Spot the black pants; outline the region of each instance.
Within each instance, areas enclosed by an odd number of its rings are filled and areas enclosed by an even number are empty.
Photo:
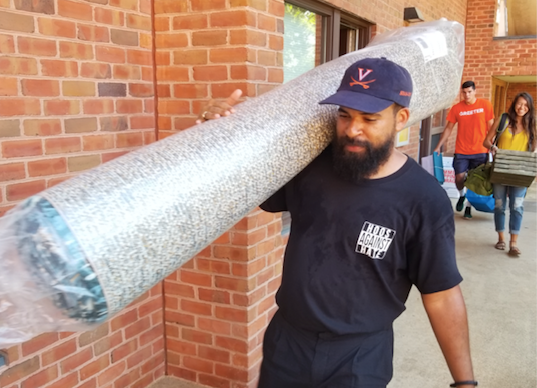
[[[259,388],[385,388],[392,377],[393,371],[392,363],[393,357],[393,329],[376,332],[372,334],[336,336],[332,334],[316,334],[304,332],[293,327],[277,312],[269,325],[265,334],[263,349],[263,361],[261,367]]]

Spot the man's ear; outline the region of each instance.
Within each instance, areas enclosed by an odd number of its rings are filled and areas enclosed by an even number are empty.
[[[397,113],[395,118],[396,124],[396,131],[399,132],[405,128],[406,128],[406,123],[407,123],[410,116],[410,112],[409,109],[404,107],[400,109]]]

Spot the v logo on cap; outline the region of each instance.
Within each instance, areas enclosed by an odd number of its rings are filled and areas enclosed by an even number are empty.
[[[368,84],[376,81],[376,79],[375,79],[368,81],[364,81],[362,82],[363,79],[373,72],[373,70],[369,69],[365,69],[366,71],[367,70],[364,75],[364,70],[363,68],[358,68],[359,74],[359,81],[358,81],[353,77],[351,75],[352,82],[349,83],[349,86],[359,85],[363,87],[363,88],[368,90],[369,86]]]
[[[365,74],[363,73],[364,69],[362,68],[358,68],[359,72],[359,80],[361,81],[368,75],[374,71],[370,69],[367,69],[367,72]]]

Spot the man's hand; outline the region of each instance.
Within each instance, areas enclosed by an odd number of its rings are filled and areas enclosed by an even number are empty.
[[[220,101],[214,100],[210,100],[207,104],[201,111],[196,122],[196,125],[208,120],[217,119],[221,117],[228,116],[236,111],[233,106],[237,104],[242,94],[242,90],[236,89],[226,100]]]

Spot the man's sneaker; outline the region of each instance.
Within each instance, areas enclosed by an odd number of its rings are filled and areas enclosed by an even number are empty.
[[[472,217],[471,213],[471,209],[470,207],[466,207],[464,215],[465,220],[466,219],[471,219]]]
[[[463,208],[465,199],[467,197],[463,196],[460,196],[456,205],[456,211],[461,212]]]

